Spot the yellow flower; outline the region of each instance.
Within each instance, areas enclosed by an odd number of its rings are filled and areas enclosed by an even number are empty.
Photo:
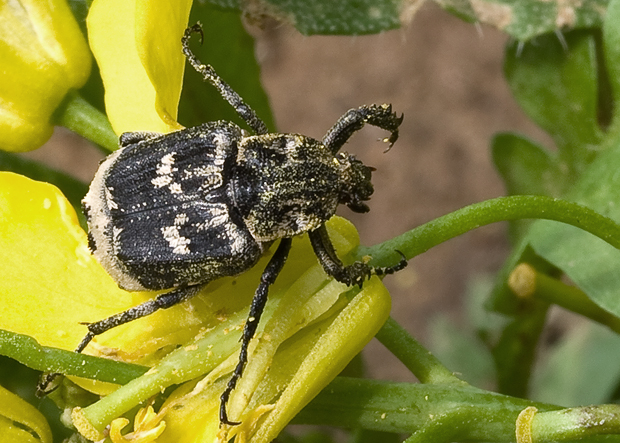
[[[53,130],[52,115],[70,90],[81,88],[90,74],[91,56],[84,38],[65,0],[18,0],[12,1],[0,0],[0,59],[2,63],[0,76],[0,149],[12,151],[24,151],[39,148],[51,135]]]
[[[52,443],[52,437],[51,431],[47,422],[40,412],[31,405],[23,400],[19,397],[0,386],[0,432],[2,443]]]
[[[227,441],[234,437],[238,441],[267,442],[275,438],[293,416],[336,376],[376,333],[390,314],[390,297],[378,278],[374,277],[362,288],[350,288],[327,277],[315,257],[307,237],[295,238],[288,262],[273,287],[255,339],[251,342],[249,361],[228,405],[230,419],[242,421],[242,426],[219,429],[219,398],[238,360],[240,336],[251,301],[270,254],[266,254],[255,268],[237,277],[223,278],[209,284],[199,295],[185,303],[113,329],[95,338],[85,352],[153,366],[146,374],[117,389],[77,380],[81,385],[107,395],[88,407],[74,409],[72,416],[75,427],[88,439],[99,440],[107,434],[116,443],[131,441],[182,442]],[[87,252],[85,234],[79,227],[72,209],[56,188],[12,174],[0,174],[0,223],[8,228],[0,231],[0,266],[8,271],[7,291],[0,291],[0,327],[35,337],[43,344],[72,350],[87,331],[81,322],[98,320],[151,298],[153,293],[129,293],[120,289]],[[140,130],[166,132],[179,128],[174,121],[183,71],[180,39],[187,22],[188,2],[179,2],[178,14],[160,11],[161,1],[95,0],[88,19],[89,37],[106,86],[106,107],[116,132]],[[348,221],[334,217],[327,226],[340,257],[349,254],[359,243],[356,231]],[[123,415],[171,386],[178,386],[156,412],[148,402],[134,418],[133,431],[122,434],[129,420]]]
[[[86,235],[79,225],[74,211],[60,191],[51,185],[34,181],[20,175],[7,172],[0,172],[0,258],[3,271],[2,288],[0,292],[0,328],[31,336],[44,345],[73,350],[86,332],[80,322],[97,320],[131,306],[135,301],[130,293],[122,292],[91,255],[86,245]]]
[[[244,421],[244,425],[232,431],[257,436],[251,441],[270,441],[296,413],[333,378],[379,329],[389,314],[390,299],[383,285],[373,277],[353,299],[349,288],[327,278],[314,257],[308,240],[304,237],[295,240],[289,261],[281,277],[274,287],[244,375],[230,402],[229,412]],[[155,363],[154,369],[96,403],[76,413],[86,419],[76,421],[79,430],[94,440],[105,427],[135,405],[155,394],[166,386],[194,379],[173,392],[157,415],[157,420],[148,419],[137,434],[155,436],[166,426],[156,441],[199,441],[199,435],[217,435],[219,396],[237,359],[240,333],[250,301],[268,257],[264,257],[258,266],[237,278],[227,278],[211,283],[203,294],[186,303],[112,330],[96,339],[96,346],[87,348],[88,352],[116,356],[126,360]],[[80,322],[97,320],[146,300],[151,294],[122,292],[88,252],[86,235],[80,228],[72,208],[56,188],[12,173],[0,173],[0,251],[0,265],[4,271],[3,289],[0,293],[0,328],[33,336],[42,344],[69,349],[74,348],[86,331]],[[357,236],[351,224],[336,217],[327,224],[339,253],[345,254],[357,245]],[[201,425],[189,424],[199,416]]]
[[[95,0],[90,9],[87,21],[90,46],[99,66],[104,84],[106,110],[111,124],[117,134],[132,131],[147,131],[165,133],[182,128],[176,121],[185,62],[181,49],[181,38],[186,27],[192,0]]]
[[[252,342],[249,362],[229,404],[229,414],[244,423],[232,429],[230,435],[219,431],[219,397],[237,361],[239,348],[239,339],[249,304],[263,269],[269,257],[264,257],[256,267],[236,278],[226,278],[209,285],[201,297],[191,301],[195,307],[203,303],[211,307],[204,312],[203,330],[193,330],[196,337],[163,358],[146,374],[125,385],[93,405],[74,411],[74,423],[82,434],[93,440],[100,438],[105,427],[111,423],[113,428],[123,427],[127,422],[114,423],[115,418],[169,386],[181,384],[168,398],[158,413],[158,419],[149,422],[153,429],[165,422],[165,431],[154,441],[163,442],[213,440],[218,433],[223,442],[238,433],[242,439],[253,436],[252,441],[271,441],[298,411],[337,375],[377,332],[389,315],[390,299],[386,289],[376,277],[368,281],[362,290],[349,288],[328,278],[315,258],[308,240],[304,237],[295,239],[289,260],[278,282],[274,285],[256,337]],[[357,236],[352,225],[344,219],[334,218],[327,224],[335,245],[342,255],[350,251],[357,245]],[[168,316],[144,320],[150,327],[148,340],[167,338],[159,335],[172,323]],[[115,341],[122,346],[132,346],[131,342],[119,335]],[[142,435],[147,435],[150,428],[142,426]]]

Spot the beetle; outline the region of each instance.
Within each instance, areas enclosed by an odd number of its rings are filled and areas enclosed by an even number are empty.
[[[363,261],[344,266],[336,254],[325,226],[341,203],[355,212],[368,212],[367,201],[373,192],[371,169],[353,156],[339,151],[351,135],[367,123],[389,131],[391,135],[385,140],[391,147],[398,137],[398,128],[402,121],[388,105],[361,106],[344,114],[320,141],[298,134],[269,133],[264,123],[236,92],[217,75],[211,66],[202,64],[188,46],[193,33],[203,34],[199,24],[187,29],[182,39],[183,52],[192,67],[211,83],[255,133],[250,134],[229,121],[216,121],[166,134],[143,132],[123,133],[119,140],[120,148],[102,162],[82,203],[89,229],[89,247],[96,258],[121,288],[131,291],[171,290],[126,311],[87,325],[88,332],[75,351],[82,352],[94,337],[110,329],[180,303],[196,295],[203,286],[220,277],[237,275],[253,267],[270,245],[279,239],[279,244],[262,275],[244,327],[238,363],[221,397],[220,422],[226,425],[237,425],[227,417],[226,404],[248,360],[248,346],[255,333],[267,300],[268,290],[284,266],[294,236],[308,233],[315,254],[327,274],[347,285],[361,285],[369,276],[389,274],[404,268],[407,263],[404,255],[397,265],[390,267],[373,267]]]

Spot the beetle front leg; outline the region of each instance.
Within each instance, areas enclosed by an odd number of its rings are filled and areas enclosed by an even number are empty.
[[[327,133],[322,140],[323,144],[335,155],[353,134],[357,131],[363,128],[365,123],[381,128],[390,132],[391,136],[384,141],[389,142],[389,148],[395,143],[398,138],[398,129],[403,120],[403,116],[398,117],[392,110],[391,105],[384,104],[380,105],[361,106],[357,109],[352,109],[346,112]]]
[[[261,280],[253,298],[248,318],[244,327],[241,344],[241,348],[238,363],[229,381],[225,390],[220,397],[220,424],[234,426],[240,424],[240,422],[233,422],[228,419],[226,408],[229,398],[243,372],[248,359],[248,346],[255,334],[268,297],[268,292],[269,288],[275,281],[285,263],[289,253],[292,241],[290,238],[282,238],[278,247],[261,276]]]
[[[197,72],[201,74],[204,80],[212,84],[223,98],[232,106],[240,117],[259,135],[268,133],[265,123],[260,119],[252,108],[244,102],[244,101],[214,70],[210,65],[202,64],[190,49],[188,43],[190,38],[193,33],[197,33],[201,35],[201,42],[203,33],[200,23],[195,25],[186,29],[182,41],[182,49],[184,54],[191,65]]]
[[[349,286],[356,285],[361,287],[364,281],[374,275],[387,275],[401,270],[407,266],[407,261],[405,256],[398,251],[402,258],[398,264],[390,267],[374,267],[363,262],[359,261],[347,266],[343,265],[336,253],[327,231],[325,225],[322,226],[308,233],[314,251],[319,261],[326,273],[336,279],[336,280]]]

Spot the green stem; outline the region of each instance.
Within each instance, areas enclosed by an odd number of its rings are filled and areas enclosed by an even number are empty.
[[[552,441],[556,442],[580,440],[599,435],[620,434],[620,405],[610,404],[604,405],[590,406],[537,413],[532,420],[532,440],[536,442],[545,442]]]
[[[430,351],[425,348],[392,318],[390,317],[379,332],[377,333],[376,338],[410,370],[418,379],[421,383],[466,385],[468,384],[458,378],[435,357]]]
[[[533,297],[544,301],[548,303],[555,304],[573,312],[577,313],[608,327],[615,332],[620,333],[620,318],[603,309],[595,303],[582,291],[576,287],[567,285],[556,279],[537,271],[532,266],[522,263],[514,269],[509,278],[508,283],[511,289],[520,297],[528,298]]]
[[[441,416],[434,420],[431,420],[411,435],[404,443],[439,443],[450,442],[456,440],[460,440],[460,435],[464,432],[464,428],[471,427],[473,423],[473,420],[478,421],[487,419],[479,411],[475,411],[467,407],[466,408],[453,411]]]
[[[163,388],[187,381],[209,372],[228,357],[235,349],[235,345],[240,339],[241,332],[230,327],[241,323],[245,313],[238,312],[214,328],[209,335],[186,346],[175,349],[146,373],[140,377],[129,382],[109,395],[83,409],[82,414],[92,427],[101,432],[115,418],[128,411],[136,405],[161,391]]]
[[[536,403],[526,400],[502,395],[468,386],[417,384],[337,377],[297,415],[293,422],[301,424],[319,424],[350,428],[360,428],[386,432],[410,433],[419,432],[426,436],[436,436],[428,440],[418,438],[411,441],[481,441],[514,442],[516,420],[520,412],[528,406],[535,406],[540,412],[553,411],[561,408],[553,405]]]
[[[469,386],[454,386],[400,383],[342,377],[337,377],[297,415],[293,422],[300,424],[319,424],[350,428],[358,428],[391,433],[412,433],[407,443],[443,443],[453,441],[476,441],[515,442],[517,418],[524,409],[533,406],[538,410],[531,421],[531,441],[539,443],[585,439],[600,435],[620,434],[620,405],[604,405],[565,409],[553,405],[539,403],[486,391]]]
[[[91,141],[101,147],[107,152],[111,152],[118,149],[118,137],[113,130],[106,115],[102,113],[85,100],[76,92],[70,92],[55,113],[55,123],[65,127]]]
[[[537,300],[527,306],[504,327],[498,342],[493,348],[492,352],[496,367],[497,379],[497,389],[501,393],[518,397],[526,397],[528,393],[528,388],[534,362],[536,357],[537,347],[544,326],[549,304]]]
[[[144,374],[149,369],[143,366],[110,360],[59,349],[42,346],[32,337],[3,330],[0,330],[0,354],[11,358],[33,369],[48,372],[55,372],[120,384],[124,384]]]
[[[370,247],[359,247],[355,253],[357,260],[370,255],[373,259],[372,264],[376,266],[388,266],[399,261],[399,254],[395,251],[401,251],[408,260],[443,242],[479,227],[497,222],[524,219],[548,219],[578,227],[604,240],[620,250],[620,226],[610,218],[604,216],[585,206],[575,203],[543,196],[518,195],[497,198],[470,205],[422,225],[383,243]]]

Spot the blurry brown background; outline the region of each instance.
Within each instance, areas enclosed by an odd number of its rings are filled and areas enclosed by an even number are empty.
[[[265,86],[280,131],[302,133],[319,139],[346,110],[363,104],[392,103],[394,110],[405,115],[398,142],[389,153],[384,154],[385,144],[376,141],[386,135],[380,130],[369,127],[354,137],[344,148],[378,170],[372,175],[375,189],[368,214],[356,215],[344,208],[340,213],[353,220],[360,232],[362,243],[369,245],[386,240],[418,225],[468,204],[503,195],[504,188],[491,162],[489,142],[497,131],[518,131],[548,145],[548,140],[527,118],[513,100],[502,74],[503,52],[507,37],[495,29],[467,24],[427,2],[407,28],[372,36],[348,37],[303,37],[290,27],[276,24],[265,29],[252,29]],[[466,286],[473,276],[497,271],[508,252],[505,225],[485,227],[448,242],[412,260],[406,270],[385,280],[393,295],[393,316],[424,344],[427,322],[438,312],[448,313],[457,321]],[[59,129],[48,146],[28,156],[42,158],[58,168],[74,165],[73,173],[88,182],[95,172],[100,153],[76,136]],[[390,362],[387,351],[375,342],[369,348],[375,354],[370,359],[383,365],[371,364],[374,377],[408,380],[401,367]]]

